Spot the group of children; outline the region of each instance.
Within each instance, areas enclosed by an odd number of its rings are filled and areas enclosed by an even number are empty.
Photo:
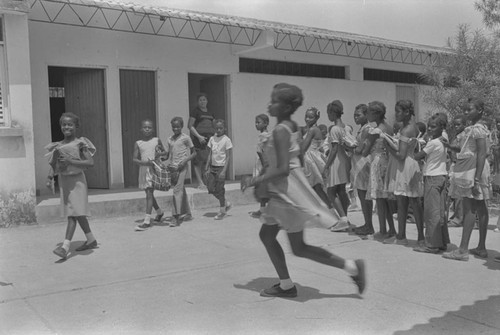
[[[254,186],[260,209],[251,213],[253,217],[259,217],[263,224],[259,235],[280,278],[279,283],[261,292],[262,296],[295,297],[298,291],[290,278],[282,249],[276,237],[281,228],[286,231],[295,255],[345,270],[352,278],[362,294],[366,284],[364,260],[345,260],[321,248],[308,245],[303,241],[303,231],[307,223],[317,223],[334,231],[344,231],[353,227],[347,218],[350,199],[346,189],[348,183],[357,191],[365,223],[353,230],[360,236],[374,235],[386,244],[408,245],[406,225],[410,208],[415,219],[418,234],[416,252],[435,253],[446,251],[449,241],[446,212],[448,192],[453,199],[461,199],[463,210],[463,232],[459,248],[443,254],[445,258],[468,261],[469,253],[482,258],[488,258],[485,244],[488,221],[487,201],[491,194],[488,156],[490,132],[481,122],[485,104],[479,100],[471,100],[461,115],[454,118],[453,124],[467,125],[454,131],[450,142],[446,133],[447,117],[441,113],[434,114],[428,120],[426,138],[416,125],[413,104],[410,100],[399,100],[395,106],[395,117],[399,127],[397,133],[385,122],[386,108],[382,102],[376,101],[356,106],[353,119],[360,127],[355,138],[342,120],[343,104],[336,100],[327,105],[327,114],[332,126],[317,125],[320,115],[318,108],[308,108],[305,113],[306,126],[302,129],[290,117],[303,102],[302,92],[297,86],[281,83],[273,88],[268,113],[277,120],[277,126],[268,133],[269,117],[264,114],[256,116],[255,125],[259,133],[256,162],[253,177],[242,179],[242,190]],[[53,252],[65,260],[78,221],[88,240],[76,250],[80,251],[97,247],[97,242],[90,229],[87,219],[89,212],[84,170],[92,166],[95,147],[87,138],[74,136],[80,119],[72,113],[64,113],[59,121],[65,140],[47,145],[51,172],[49,180],[58,174],[62,201],[68,221],[65,241]],[[191,138],[182,132],[184,124],[181,116],[171,119],[172,133],[165,146],[154,134],[154,123],[150,120],[142,120],[141,129],[143,138],[135,143],[133,162],[139,165],[139,187],[146,192],[146,214],[144,220],[135,230],[141,231],[151,227],[151,212],[156,209],[155,221],[161,221],[164,214],[155,199],[152,179],[154,162],[169,159],[168,169],[177,176],[173,188],[172,227],[192,218],[184,184],[188,163],[196,155]],[[215,219],[223,219],[232,205],[225,199],[224,184],[232,142],[225,134],[224,120],[214,120],[215,133],[208,141],[209,157],[205,166],[204,180],[209,192],[219,200],[220,210]],[[468,250],[469,238],[478,216],[479,242],[477,248]],[[376,205],[380,229],[376,233],[372,223],[373,201]],[[397,228],[392,218],[397,211]],[[450,168],[449,151],[454,162]]]
[[[446,114],[437,113],[428,118],[427,125],[415,122],[414,104],[408,100],[398,101],[395,106],[395,127],[386,123],[386,106],[380,101],[357,105],[354,112],[354,122],[360,126],[354,141],[350,128],[342,122],[343,106],[337,99],[327,106],[328,119],[333,123],[329,128],[317,124],[320,114],[317,108],[311,107],[306,110],[303,137],[300,141],[303,170],[309,184],[323,202],[340,219],[331,228],[332,232],[352,227],[348,219],[348,210],[351,200],[346,189],[347,184],[357,191],[365,223],[353,229],[355,233],[363,237],[371,235],[387,244],[409,245],[405,227],[410,218],[417,224],[417,243],[413,251],[427,253],[443,253],[444,258],[467,261],[470,253],[481,258],[488,258],[485,244],[488,221],[488,211],[486,202],[491,196],[489,157],[492,134],[481,121],[484,113],[484,103],[477,99],[470,99],[464,110],[464,114],[455,116],[451,130],[452,140],[448,139]],[[454,213],[463,219],[463,233],[459,248],[446,253],[450,241],[448,231],[448,209],[450,196],[458,205]],[[469,240],[476,218],[480,236],[477,248],[468,250]],[[262,133],[269,120],[260,115],[256,117],[256,128]],[[374,200],[380,228],[376,233],[372,222]],[[261,209],[252,215],[259,216],[266,204],[261,202]],[[259,148],[266,137],[259,135]],[[394,222],[393,213],[397,213],[397,226]],[[254,177],[259,174],[256,168]]]
[[[84,137],[76,137],[76,130],[79,126],[80,120],[78,116],[72,113],[63,113],[59,120],[64,139],[47,145],[49,163],[51,167],[46,186],[53,188],[55,175],[61,191],[61,199],[64,215],[68,220],[68,224],[65,239],[53,252],[62,259],[67,259],[71,241],[78,221],[88,240],[75,251],[81,251],[97,248],[97,242],[92,233],[87,218],[91,214],[88,204],[87,185],[84,170],[93,166],[93,156],[96,150],[91,141]],[[152,221],[161,223],[164,213],[156,201],[153,184],[154,164],[163,164],[164,160],[169,162],[167,168],[170,174],[176,178],[172,180],[173,195],[172,216],[169,226],[174,227],[179,226],[181,222],[192,220],[192,215],[184,183],[188,170],[188,162],[194,158],[196,154],[191,138],[182,132],[184,124],[182,117],[174,117],[171,121],[173,135],[169,137],[165,147],[159,138],[154,136],[154,122],[148,119],[141,121],[142,139],[134,142],[133,163],[139,165],[138,182],[138,187],[144,190],[146,195],[146,212],[143,222],[135,227],[135,231],[143,231],[151,227]],[[225,124],[223,120],[214,120],[215,135],[208,140],[210,152],[205,168],[205,181],[208,187],[208,192],[214,195],[220,202],[220,212],[215,216],[215,220],[222,220],[231,207],[231,203],[225,199],[225,191],[224,187],[229,155],[232,145],[231,140],[225,134]],[[151,213],[154,208],[157,213],[153,221]]]

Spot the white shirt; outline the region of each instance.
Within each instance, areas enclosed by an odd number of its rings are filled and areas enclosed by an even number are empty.
[[[426,145],[423,150],[426,154],[425,162],[423,169],[423,176],[434,176],[447,175],[446,162],[446,151],[444,146],[442,142],[437,138],[429,141]]]
[[[231,140],[225,135],[218,137],[215,135],[210,138],[207,146],[211,149],[211,166],[224,166],[226,162],[227,158],[226,151],[233,147]]]

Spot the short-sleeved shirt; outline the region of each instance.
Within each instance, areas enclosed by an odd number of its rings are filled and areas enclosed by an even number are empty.
[[[446,150],[442,142],[437,138],[429,141],[426,145],[423,150],[426,154],[423,170],[423,176],[434,176],[447,175],[446,162]]]
[[[213,124],[214,116],[211,112],[203,112],[198,106],[191,112],[190,116],[195,119],[194,127],[200,135],[206,136],[207,135],[214,135],[215,131]]]
[[[214,135],[210,139],[207,146],[210,148],[212,153],[211,158],[211,166],[225,166],[227,158],[226,151],[233,147],[231,140],[225,135],[219,136]]]
[[[168,147],[167,149],[169,153],[172,164],[177,165],[191,155],[191,148],[193,148],[193,143],[191,139],[187,134],[181,133],[176,139],[173,135],[169,138],[167,143]]]

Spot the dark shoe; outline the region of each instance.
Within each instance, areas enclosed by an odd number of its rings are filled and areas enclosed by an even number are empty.
[[[495,263],[496,262],[499,262],[500,264],[500,256],[498,256],[494,258]]]
[[[162,219],[164,215],[164,213],[160,214],[157,214],[154,220],[154,222],[161,222]]]
[[[374,234],[374,230],[372,227],[366,226],[362,226],[358,228],[355,228],[354,230],[355,234],[360,235],[370,235]]]
[[[54,251],[53,249],[53,253],[60,257],[62,259],[66,259],[67,257],[67,252],[64,248],[60,247],[57,247]]]
[[[144,223],[135,227],[135,231],[144,231],[148,229],[149,228],[151,228],[151,225],[150,224],[146,224]]]
[[[432,248],[425,246],[418,246],[414,248],[413,247],[413,251],[424,253],[429,253],[436,254],[441,250],[438,248]]]
[[[226,213],[232,208],[232,204],[230,202],[226,201],[226,205],[225,207]]]
[[[226,215],[226,213],[220,212],[213,218],[216,220],[222,220]]]
[[[281,289],[280,284],[276,284],[270,288],[262,290],[260,293],[260,296],[267,297],[275,297],[292,298],[297,297],[297,289],[295,285],[292,289],[285,290]]]
[[[486,250],[483,250],[476,248],[469,250],[469,253],[480,258],[484,258],[484,259],[488,258],[488,254]]]
[[[85,243],[79,247],[74,250],[78,251],[82,251],[90,249],[93,249],[97,247],[97,242],[95,239],[93,242],[89,243],[87,243],[87,240]]]
[[[355,283],[357,285],[359,294],[363,294],[364,291],[366,286],[366,281],[365,264],[364,260],[358,259],[360,260],[355,260],[355,263],[358,269],[358,274],[355,276],[351,276],[351,277]]]

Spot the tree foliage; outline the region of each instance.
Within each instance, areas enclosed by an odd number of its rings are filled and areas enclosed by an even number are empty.
[[[474,3],[475,7],[483,16],[483,21],[488,28],[496,28],[500,27],[500,0],[479,0]]]
[[[463,107],[469,98],[480,98],[484,100],[487,107],[486,114],[492,116],[499,113],[500,101],[500,40],[497,36],[487,35],[481,31],[471,31],[467,25],[460,25],[456,37],[448,39],[448,47],[454,51],[443,64],[428,66],[422,75],[431,86],[424,91],[424,99],[434,107],[436,111],[448,113],[452,117],[456,114],[462,112]]]

